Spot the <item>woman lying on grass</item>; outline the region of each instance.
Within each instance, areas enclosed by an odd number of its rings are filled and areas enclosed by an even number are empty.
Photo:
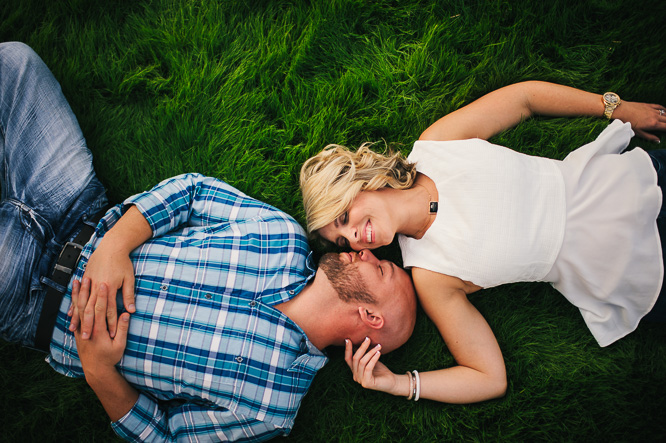
[[[506,372],[500,348],[487,322],[467,298],[469,293],[506,283],[528,281],[548,281],[580,310],[589,329],[601,346],[606,346],[633,331],[644,316],[663,320],[666,296],[655,306],[663,283],[663,240],[666,236],[666,213],[662,204],[662,189],[666,175],[666,151],[648,152],[639,148],[623,153],[634,133],[658,143],[659,138],[645,131],[666,131],[666,112],[663,106],[623,101],[612,92],[602,96],[563,86],[541,82],[525,82],[501,88],[438,120],[423,133],[406,160],[399,154],[385,156],[372,152],[365,144],[354,153],[340,146],[328,147],[303,165],[300,178],[309,231],[338,246],[358,251],[390,244],[397,232],[405,267],[410,268],[422,307],[437,327],[459,366],[423,373],[395,375],[379,361],[381,345],[364,342],[355,353],[348,341],[345,358],[357,381],[365,387],[411,398],[423,398],[452,403],[469,403],[502,396],[506,389]],[[562,161],[525,155],[485,141],[533,115],[556,116],[604,116],[612,118],[617,119],[592,142],[572,152]]]

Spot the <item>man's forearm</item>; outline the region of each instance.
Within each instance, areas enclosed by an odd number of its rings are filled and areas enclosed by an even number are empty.
[[[86,373],[86,380],[97,396],[111,420],[114,422],[125,416],[134,406],[139,397],[138,391],[131,386],[114,367],[95,370]]]
[[[152,237],[152,229],[144,216],[135,206],[131,206],[112,228],[111,228],[102,241],[107,245],[113,245],[114,249],[129,253]]]

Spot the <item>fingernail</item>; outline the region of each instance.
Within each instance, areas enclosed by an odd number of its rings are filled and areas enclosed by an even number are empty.
[[[364,341],[369,341],[370,340],[369,337],[366,337]]]
[[[348,345],[349,344],[349,340],[347,339],[345,339],[345,344]]]
[[[134,304],[130,304],[128,308],[128,310],[134,311],[135,310],[135,306]]]

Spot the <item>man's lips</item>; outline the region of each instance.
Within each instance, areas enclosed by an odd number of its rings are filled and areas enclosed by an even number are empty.
[[[349,263],[353,263],[355,259],[355,254],[352,252],[342,252],[341,254],[346,257],[349,262]]]

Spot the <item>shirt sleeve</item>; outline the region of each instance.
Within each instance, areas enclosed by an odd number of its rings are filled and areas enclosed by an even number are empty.
[[[119,436],[127,441],[138,442],[204,441],[232,441],[236,442],[251,441],[264,441],[288,433],[284,430],[268,423],[238,415],[229,410],[221,408],[209,409],[193,403],[186,403],[180,406],[169,408],[161,408],[158,403],[145,394],[140,394],[139,398],[133,407],[127,414],[117,421],[112,423],[112,427]]]
[[[149,191],[133,196],[123,202],[123,212],[131,205],[135,205],[149,223],[153,232],[153,237],[158,237],[176,228],[183,226],[205,226],[219,223],[245,216],[250,208],[254,207],[258,208],[266,205],[249,197],[230,185],[218,179],[197,174],[184,174],[163,181]]]

